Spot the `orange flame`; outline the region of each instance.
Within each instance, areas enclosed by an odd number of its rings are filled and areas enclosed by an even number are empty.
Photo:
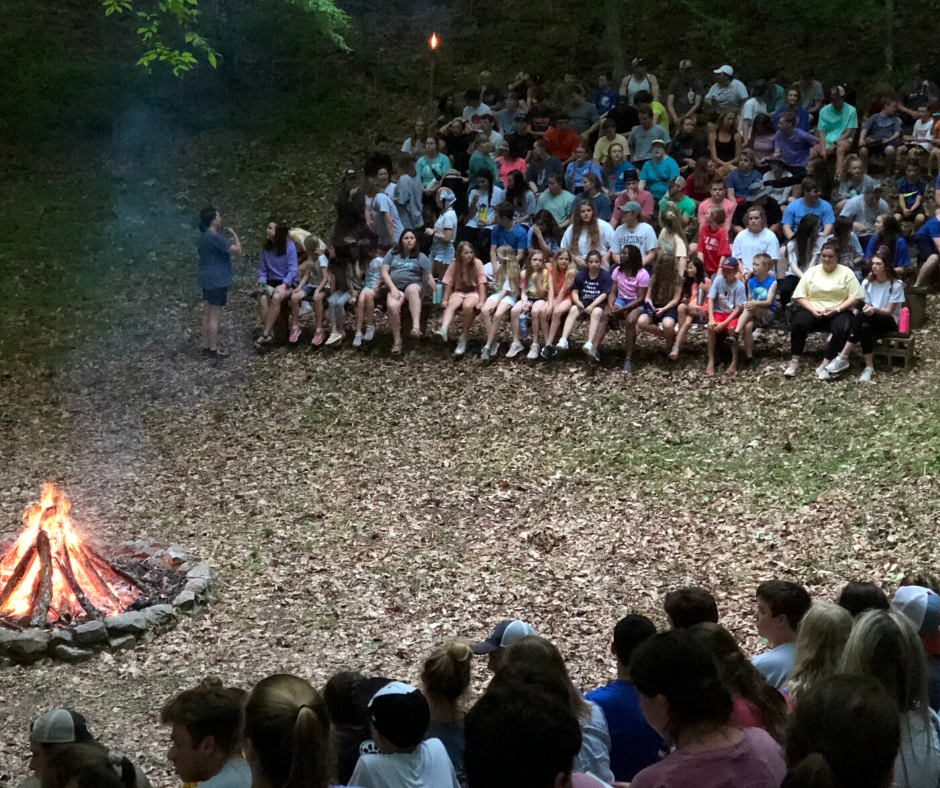
[[[24,530],[13,547],[0,560],[0,589],[4,588],[22,558],[32,549],[33,555],[26,573],[0,611],[1,616],[13,616],[29,614],[34,588],[41,570],[39,555],[33,548],[42,529],[49,539],[53,560],[52,583],[52,601],[46,621],[53,622],[58,618],[81,617],[86,614],[60,568],[67,554],[77,584],[97,610],[107,615],[123,612],[139,594],[139,590],[115,572],[86,546],[72,525],[69,515],[71,504],[67,497],[53,485],[47,483],[43,489],[41,500],[27,508],[23,514]]]
[[[431,50],[436,50],[440,41],[436,35],[436,32],[432,32],[432,35],[429,42]]]

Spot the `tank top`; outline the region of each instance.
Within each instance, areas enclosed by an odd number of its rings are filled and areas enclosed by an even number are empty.
[[[629,105],[634,105],[635,94],[643,90],[651,92],[648,76],[638,83],[634,81],[635,77],[631,75],[627,88]]]
[[[716,139],[715,146],[717,155],[720,160],[724,162],[730,162],[734,160],[736,156],[736,144],[733,134],[727,142],[721,142],[720,136],[716,135]]]

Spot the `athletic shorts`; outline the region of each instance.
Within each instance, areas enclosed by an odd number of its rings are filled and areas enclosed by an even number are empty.
[[[713,318],[716,323],[722,323],[729,317],[729,313],[723,313],[713,312]],[[733,318],[721,333],[730,332],[736,329],[738,324],[738,318]]]
[[[265,282],[259,282],[259,289],[261,294],[269,296],[272,296],[275,289],[279,286],[283,284],[283,280],[272,279]]]
[[[227,287],[220,288],[215,288],[207,289],[203,288],[203,300],[211,306],[215,306],[224,307],[227,302]]]
[[[317,287],[318,285],[308,284],[302,287],[301,289],[304,294],[303,300],[312,300]],[[330,293],[329,285],[324,285],[322,290],[323,298],[326,299]]]

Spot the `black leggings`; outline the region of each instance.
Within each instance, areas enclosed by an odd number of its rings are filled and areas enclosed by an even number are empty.
[[[778,281],[778,293],[780,300],[781,310],[781,314],[785,314],[794,292],[800,280],[800,278],[792,274],[788,274],[783,278]]]
[[[804,352],[806,340],[809,334],[813,332],[831,332],[832,336],[825,354],[825,358],[831,360],[840,353],[849,337],[852,326],[853,316],[852,312],[842,311],[830,317],[815,317],[813,313],[801,306],[797,306],[793,313],[791,321],[791,353],[795,356],[801,356]]]
[[[849,338],[849,342],[861,344],[863,354],[871,354],[874,349],[876,339],[893,332],[897,332],[897,324],[892,316],[879,313],[867,315],[859,310],[853,317]]]

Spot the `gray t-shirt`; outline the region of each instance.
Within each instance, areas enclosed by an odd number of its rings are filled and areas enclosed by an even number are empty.
[[[400,218],[406,229],[414,229],[419,228],[423,225],[422,206],[423,188],[420,180],[415,176],[404,174],[400,176],[394,199],[399,211]]]
[[[663,126],[654,123],[649,130],[645,129],[640,125],[635,126],[631,131],[628,142],[630,149],[633,153],[633,162],[645,162],[651,158],[651,145],[654,140],[661,139],[667,144],[672,142],[668,132]]]
[[[868,137],[879,141],[884,140],[901,131],[901,120],[896,116],[886,117],[880,112],[869,117],[863,125]]]
[[[874,179],[870,176],[866,174],[863,175],[861,183],[857,184],[850,180],[840,181],[834,192],[834,201],[838,201],[847,200],[858,195],[863,194],[865,187],[870,183],[875,183]]]
[[[415,257],[404,257],[394,249],[388,252],[383,261],[383,265],[388,265],[390,278],[400,291],[413,284],[421,285],[426,275],[430,276],[432,272],[432,265],[430,259],[421,252]]]
[[[586,132],[598,119],[598,113],[594,104],[588,101],[584,101],[576,105],[568,104],[565,109],[569,116],[569,127],[580,135]]]
[[[251,788],[252,781],[251,770],[246,760],[239,758],[227,762],[216,775],[201,784],[207,788]]]
[[[866,203],[864,195],[859,195],[848,200],[839,215],[851,218],[853,222],[857,222],[864,225],[866,234],[871,234],[875,232],[875,223],[878,216],[889,213],[890,209],[887,202],[881,198],[875,207],[871,207]]]
[[[778,689],[782,688],[793,665],[793,659],[795,651],[795,643],[791,642],[777,647],[756,656],[751,660],[755,667],[762,673],[769,684]]]

